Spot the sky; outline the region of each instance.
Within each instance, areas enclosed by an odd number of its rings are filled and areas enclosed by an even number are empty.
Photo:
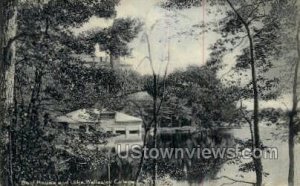
[[[149,61],[143,59],[148,55],[147,44],[145,41],[145,32],[149,36],[154,69],[157,74],[164,74],[167,66],[168,73],[178,69],[182,69],[190,65],[204,65],[209,58],[210,51],[209,47],[221,36],[213,31],[202,33],[202,28],[194,26],[201,24],[215,22],[223,16],[220,13],[217,17],[214,13],[209,13],[209,11],[217,11],[223,7],[218,7],[213,9],[205,6],[192,8],[183,10],[173,10],[169,11],[157,5],[162,0],[121,0],[120,4],[116,7],[117,13],[117,18],[124,18],[129,17],[138,19],[144,23],[143,29],[139,35],[130,45],[132,52],[131,56],[124,58],[125,62],[132,65],[133,69],[142,74],[151,74],[151,67]],[[291,95],[285,94],[276,100],[259,103],[261,108],[265,108],[269,107],[286,109],[291,107]],[[104,19],[92,17],[89,22],[85,24],[82,28],[75,30],[77,33],[91,29],[108,27],[113,24],[113,19]],[[238,49],[225,56],[224,60],[226,67],[217,74],[220,78],[227,74],[224,78],[231,75],[227,73],[235,63],[236,54],[240,53]],[[96,56],[102,56],[107,55],[96,47]],[[252,108],[252,100],[246,100],[243,104],[250,108]],[[247,46],[247,42],[243,42],[239,48]],[[169,53],[169,65],[166,61]]]
[[[168,72],[170,72],[193,64],[200,65],[204,64],[206,59],[209,57],[209,53],[206,48],[215,41],[216,35],[214,34],[207,34],[205,37],[195,32],[193,36],[186,34],[178,35],[178,33],[188,32],[191,31],[193,25],[200,24],[203,22],[203,8],[199,8],[199,7],[181,11],[169,11],[158,6],[159,0],[122,0],[117,8],[117,18],[126,17],[130,17],[140,19],[145,24],[143,30],[140,34],[130,45],[132,48],[132,55],[123,59],[128,63],[132,65],[134,69],[143,74],[148,74],[152,72],[148,61],[140,62],[144,57],[148,55],[147,49],[147,45],[144,38],[146,32],[149,36],[154,64],[156,73],[163,72],[167,63],[166,59],[169,51],[170,57],[170,62],[168,66]],[[110,26],[114,20],[112,19],[107,20],[93,17],[90,21],[77,31],[82,31],[94,28],[104,28]],[[97,56],[105,55],[103,53],[98,51]],[[152,26],[154,30],[150,30]],[[168,40],[165,38],[172,38]]]

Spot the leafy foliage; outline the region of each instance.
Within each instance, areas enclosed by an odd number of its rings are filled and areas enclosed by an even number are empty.
[[[216,77],[216,73],[208,67],[204,66],[203,67],[189,66],[186,71],[178,71],[170,74],[167,79],[166,86],[167,95],[166,98],[166,105],[170,108],[174,109],[178,108],[172,105],[173,100],[179,99],[179,105],[182,105],[180,111],[186,115],[185,119],[191,120],[197,125],[201,127],[212,127],[215,125],[219,125],[226,122],[233,123],[236,118],[237,120],[238,112],[236,108],[235,101],[239,98],[233,93],[237,90],[237,87],[232,87],[228,88],[224,87],[221,83]],[[180,115],[174,113],[174,115],[181,116]]]
[[[58,111],[63,112],[69,109],[76,109],[84,104],[88,105],[95,104],[95,100],[101,96],[120,93],[126,80],[120,81],[120,75],[108,68],[91,69],[85,66],[81,58],[77,58],[74,54],[91,54],[92,50],[88,51],[89,46],[87,46],[86,38],[78,38],[72,33],[72,29],[80,27],[85,23],[93,16],[104,18],[110,18],[115,16],[115,6],[118,4],[119,0],[97,1],[92,0],[76,1],[61,1],[52,0],[48,1],[21,1],[19,8],[18,19],[17,52],[15,98],[15,125],[12,142],[13,148],[14,175],[17,182],[39,180],[48,180],[69,179],[67,175],[62,174],[67,170],[86,170],[90,168],[88,163],[78,169],[73,168],[78,162],[91,163],[98,157],[100,159],[101,152],[92,152],[85,148],[78,147],[84,147],[83,142],[77,143],[73,140],[72,144],[76,144],[79,146],[72,146],[72,151],[63,151],[57,148],[57,137],[56,130],[51,130],[51,115]],[[104,138],[103,134],[96,134],[84,140],[93,141],[99,141],[98,138]],[[94,154],[93,158],[88,156]],[[123,26],[123,22],[118,25]],[[78,47],[86,45],[80,49]],[[95,153],[100,153],[96,157]],[[128,28],[125,25],[124,30]]]

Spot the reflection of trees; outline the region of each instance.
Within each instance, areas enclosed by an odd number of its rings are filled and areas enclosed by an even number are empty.
[[[199,159],[195,153],[195,156],[190,159],[185,155],[183,159],[162,159],[160,158],[157,160],[158,164],[158,177],[162,178],[169,175],[171,179],[178,180],[182,181],[185,180],[192,182],[199,182],[206,177],[212,177],[216,175],[220,168],[226,160],[222,159],[213,159],[215,158],[207,159]],[[159,135],[158,140],[158,148],[187,148],[191,150],[194,148],[214,147],[219,146],[221,147],[225,145],[229,146],[232,140],[232,136],[218,131],[205,131],[205,132],[194,134],[167,134]],[[145,171],[143,176],[144,178],[151,174],[151,166],[152,162],[151,159],[147,159],[143,169]],[[148,143],[151,144],[151,142]]]
[[[110,163],[110,179],[112,184],[121,183],[135,180],[135,176],[138,169],[139,159],[130,159],[132,158],[124,159],[121,158],[113,151],[109,153],[110,157],[103,160],[107,163],[102,163],[91,169],[88,168],[91,166],[89,161],[84,163],[84,160],[74,159],[68,163],[72,164],[73,168],[72,178],[75,180],[80,180],[84,181],[89,180],[108,181],[108,168],[107,164]],[[192,158],[190,160],[186,154],[183,159],[163,159],[159,158],[157,159],[158,169],[158,178],[162,178],[168,176],[172,179],[180,181],[199,182],[208,177],[215,177],[221,167],[226,161],[226,159],[216,159],[212,158],[208,159],[197,158],[197,154]],[[216,130],[214,131],[208,130],[200,133],[190,134],[162,134],[158,136],[158,148],[187,148],[191,150],[192,148],[217,147],[230,146],[233,138],[230,134],[226,134]],[[147,178],[151,177],[152,173],[153,160],[149,159],[145,159],[145,162],[143,166],[143,171],[141,177],[144,181]],[[153,137],[149,141],[149,149],[153,144]]]

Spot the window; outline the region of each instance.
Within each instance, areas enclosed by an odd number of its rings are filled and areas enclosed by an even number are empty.
[[[79,126],[79,131],[82,132],[86,132],[86,126]]]
[[[126,134],[126,131],[124,130],[116,130],[116,133],[119,134]]]
[[[67,131],[69,127],[69,124],[64,122],[63,124],[62,122],[63,128],[66,132]]]
[[[128,132],[131,134],[139,134],[139,130],[133,130]]]

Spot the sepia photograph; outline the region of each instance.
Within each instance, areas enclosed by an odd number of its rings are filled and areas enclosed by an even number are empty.
[[[300,0],[0,0],[0,186],[286,186],[300,186]]]

